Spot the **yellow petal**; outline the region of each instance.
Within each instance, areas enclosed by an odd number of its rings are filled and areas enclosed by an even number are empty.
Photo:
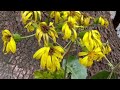
[[[29,14],[25,17],[24,22],[25,25],[26,23],[26,21],[31,17],[32,13],[31,11],[30,13],[27,13]]]
[[[63,55],[60,54],[62,53],[55,51],[55,53],[53,55],[60,59],[60,62],[63,58]]]
[[[84,56],[88,54],[88,52],[80,52],[79,51],[78,56]]]
[[[53,32],[51,31],[48,32],[49,34],[52,38],[55,44],[56,42],[56,38]]]
[[[103,18],[101,20],[101,25],[104,26],[105,22]]]
[[[50,18],[53,18],[54,16],[54,11],[52,11],[50,15]]]
[[[102,17],[99,17],[98,22],[99,23],[101,23],[102,19]]]
[[[90,67],[92,66],[93,62],[93,60],[88,60],[87,66]]]
[[[48,70],[50,70],[52,64],[51,60],[51,56],[49,55],[47,59],[47,64],[46,65]]]
[[[83,24],[84,20],[83,18],[84,18],[83,14],[80,19],[81,24]]]
[[[40,66],[41,64],[42,69],[45,69],[45,67],[47,63],[47,57],[48,57],[47,53],[44,53],[41,57]]]
[[[49,39],[48,34],[45,34],[46,38],[46,41],[48,45]]]
[[[6,48],[6,52],[9,53],[10,51],[10,42],[8,42]]]
[[[60,13],[56,11],[55,18],[55,23],[59,23],[58,22],[60,19]]]
[[[6,40],[3,45],[3,52],[5,52],[7,44]]]
[[[86,32],[83,37],[83,42],[86,47],[90,52],[91,50],[89,38],[89,34],[90,36],[89,32]]]
[[[67,26],[67,23],[64,23],[62,27],[62,32],[64,33],[65,30]]]
[[[50,48],[48,46],[48,49],[47,47],[45,52],[41,57],[41,62],[40,63],[42,68],[45,69],[46,63],[47,65],[48,53]]]
[[[7,30],[3,30],[2,33],[3,36],[10,35],[11,35],[10,31],[6,29]]]
[[[86,56],[82,59],[80,59],[80,64],[85,65],[83,66],[87,66],[88,62],[88,56]]]
[[[37,11],[39,19],[41,20],[41,12],[39,11]]]
[[[40,22],[40,26],[47,26],[47,23],[45,22]]]
[[[59,61],[56,56],[53,55],[52,58],[52,62],[55,67],[54,68],[55,71],[56,69],[59,70],[60,69],[60,65]]]
[[[16,44],[13,38],[11,36],[10,43],[9,45],[11,46],[9,46],[11,51],[13,52],[11,53],[15,53],[16,51]]]
[[[54,46],[53,48],[61,53],[64,53],[64,49],[62,47],[58,46]]]
[[[99,47],[97,48],[94,49],[94,50],[97,54],[97,52],[101,52],[101,48]]]
[[[40,42],[43,35],[43,33],[39,27],[36,31],[35,37],[38,39],[38,43],[40,46]]]
[[[38,17],[37,16],[37,11],[34,11],[35,22],[36,22]]]
[[[40,59],[42,53],[43,55],[44,53],[45,52],[47,48],[50,48],[48,47],[44,47],[42,48],[41,48],[37,51],[36,52],[33,56],[33,58]]]
[[[90,18],[88,17],[84,19],[84,25],[87,26],[88,26],[90,22]]]
[[[73,28],[73,35],[71,40],[74,42],[76,40],[77,36],[77,34],[75,30]]]
[[[68,24],[65,29],[65,33],[63,38],[65,39],[69,39],[71,35],[71,31],[69,27],[68,28]]]
[[[89,37],[88,35],[89,39],[89,43],[88,41],[89,45],[90,46],[86,46],[90,52],[94,47],[95,46],[94,41],[91,36],[92,36],[91,31],[89,33]]]

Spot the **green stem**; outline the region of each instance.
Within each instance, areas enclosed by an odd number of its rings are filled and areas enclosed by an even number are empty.
[[[111,72],[107,79],[111,79],[113,73],[116,69],[117,68],[119,67],[120,63],[120,61],[114,68]]]
[[[71,42],[71,39],[64,48],[64,49],[68,47]]]
[[[110,67],[111,67],[112,70],[110,74],[107,79],[111,79],[113,73],[116,67],[113,66],[106,56],[104,56],[107,61],[108,62]]]
[[[66,60],[65,64],[65,68],[64,79],[66,79],[67,73],[67,66],[68,60]]]
[[[34,34],[30,35],[27,36],[21,37],[22,39],[32,37],[36,35]]]
[[[114,70],[113,68],[110,74],[107,79],[111,79],[112,75],[114,71]]]
[[[114,67],[111,63],[106,56],[104,56],[107,61],[109,64],[112,70],[114,69]]]
[[[67,60],[69,56],[69,54],[68,54],[70,50],[70,49],[72,46],[73,42],[71,42],[70,45],[68,43],[69,46],[66,52],[63,56],[67,55],[66,56],[66,57],[65,70],[64,79],[66,79],[67,73],[67,66],[68,60]]]
[[[56,42],[56,44],[62,47],[59,43]],[[54,42],[52,38],[50,36],[49,38]]]

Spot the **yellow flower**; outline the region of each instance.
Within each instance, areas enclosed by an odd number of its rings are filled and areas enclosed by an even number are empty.
[[[33,22],[32,21],[30,22],[24,27],[27,28],[27,31],[30,32],[34,31],[35,27],[34,29]]]
[[[100,33],[96,30],[92,30],[87,32],[86,32],[83,37],[82,42],[83,44],[84,42],[84,44],[87,48],[89,50],[93,49],[95,47],[100,47],[98,46],[102,47],[102,43]]]
[[[107,54],[111,52],[111,48],[108,42],[104,43],[103,44],[102,50],[103,54]]]
[[[55,44],[56,42],[56,38],[58,38],[57,32],[55,30],[55,26],[54,28],[53,22],[50,22],[48,26],[46,22],[40,22],[40,23],[36,31],[36,35],[35,35],[38,40],[39,44],[40,44],[41,38],[43,37],[44,44],[47,45],[49,41],[49,35],[53,40]]]
[[[81,56],[84,58],[79,58],[80,64],[84,65],[84,66],[88,67],[92,66],[94,60],[100,61],[104,55],[103,54],[101,51],[101,48],[99,47],[92,49],[85,52],[80,52],[79,51],[78,56],[82,57]]]
[[[90,16],[85,18],[84,19],[84,24],[83,25],[87,26],[91,25],[90,24],[91,17]]]
[[[60,63],[63,58],[63,55],[64,51],[62,47],[58,46],[54,46],[48,47],[49,46],[41,48],[33,55],[33,58],[40,60],[40,64],[43,69],[46,69],[53,72],[57,70],[60,70],[61,66],[60,68]]]
[[[10,52],[15,53],[16,51],[16,44],[14,40],[13,36],[10,32],[9,30],[3,30],[2,33],[3,36],[2,37],[3,43],[4,41],[3,52],[6,54]]]
[[[75,41],[77,37],[76,28],[80,27],[77,25],[77,23],[74,18],[70,17],[69,16],[68,21],[65,22],[62,27],[62,31],[64,34],[63,39],[68,40],[66,39],[70,39],[74,42]]]
[[[79,21],[80,25],[87,26],[89,26],[91,22],[91,18],[92,19],[94,18],[85,13],[83,13],[80,18]]]
[[[98,23],[102,25],[100,26],[105,26],[107,28],[109,24],[108,20],[106,18],[100,17],[99,16]]]
[[[41,20],[41,12],[39,11],[21,11],[21,13],[23,24],[26,24],[28,22],[26,21],[32,20],[36,21],[35,22],[39,20]]]
[[[79,21],[79,20],[81,16],[81,12],[79,11],[63,11],[63,16],[62,16],[64,20],[69,17],[71,17],[75,19],[75,21]]]
[[[55,23],[58,23],[61,18],[60,16],[60,12],[58,11],[52,11],[50,15],[50,17],[55,19]]]

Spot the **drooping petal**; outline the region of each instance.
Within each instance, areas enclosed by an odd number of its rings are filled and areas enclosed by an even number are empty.
[[[9,53],[10,51],[10,42],[8,42],[6,48],[6,52]]]
[[[88,56],[86,56],[78,61],[80,61],[80,64],[85,65],[83,66],[87,66],[88,62]]]
[[[72,41],[74,42],[75,41],[77,37],[77,34],[74,28],[73,30],[73,34],[71,38]]]
[[[48,57],[47,53],[44,53],[41,57],[40,66],[41,64],[42,69],[45,69],[45,67],[47,63],[47,57]]]
[[[12,35],[9,30],[5,29],[7,30],[3,30],[2,33],[2,35],[5,36],[10,35],[11,36]]]
[[[50,70],[52,64],[51,60],[51,56],[49,55],[47,59],[47,64],[46,65],[48,70]]]
[[[88,54],[88,52],[80,52],[79,51],[78,56],[84,56]]]
[[[49,47],[48,48],[47,47],[45,52],[41,57],[41,66],[44,70],[45,69],[45,65],[46,67],[48,57]]]
[[[63,39],[69,39],[71,35],[71,31],[68,25],[67,25],[65,29],[65,31]]]
[[[91,60],[88,60],[87,66],[90,67],[92,66],[93,62],[93,60],[89,59]]]
[[[12,52],[13,53],[17,52],[16,51],[16,44],[13,38],[11,36],[10,40],[9,44],[10,42],[10,49]]]
[[[64,53],[64,49],[62,47],[58,46],[54,46],[53,48],[61,53]]]
[[[41,55],[45,53],[45,52],[47,48],[51,49],[48,47],[42,47],[44,48],[40,48],[33,56],[33,58],[40,59]]]

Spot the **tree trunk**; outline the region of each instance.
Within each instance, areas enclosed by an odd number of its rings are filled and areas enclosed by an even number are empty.
[[[17,43],[17,52],[13,55],[14,54],[8,55],[4,55],[2,52],[3,43],[1,39],[0,40],[0,75],[0,79],[24,79],[33,78],[33,74],[32,76],[33,71],[39,69],[39,61],[33,59],[32,56],[36,50],[38,50],[37,40],[36,39],[32,37],[32,38],[27,39],[20,41],[22,42]],[[119,46],[120,41],[118,38],[116,33],[114,29],[113,28],[113,24],[111,23],[110,14],[108,11],[88,11],[86,12],[95,17],[98,16],[103,15],[109,19],[110,23],[110,25],[108,29],[98,28],[99,27],[95,28],[93,26],[93,29],[99,29],[100,32],[102,36],[102,40],[104,41],[108,40],[110,43],[111,49],[112,47],[112,52],[107,56],[110,61],[114,64],[116,65],[120,60],[120,44]],[[1,37],[1,31],[5,29],[9,29],[10,31],[15,33],[16,32],[21,33],[19,34],[26,36],[24,35],[33,34],[31,33],[26,33],[26,29],[25,31],[21,22],[20,12],[18,11],[0,11],[0,21],[1,19],[0,28],[0,39]],[[109,68],[105,59],[104,59],[100,62],[98,62],[94,63],[93,67],[89,68],[88,69],[89,74],[88,78],[92,75],[93,75],[97,72],[101,70],[106,69],[108,70]]]

